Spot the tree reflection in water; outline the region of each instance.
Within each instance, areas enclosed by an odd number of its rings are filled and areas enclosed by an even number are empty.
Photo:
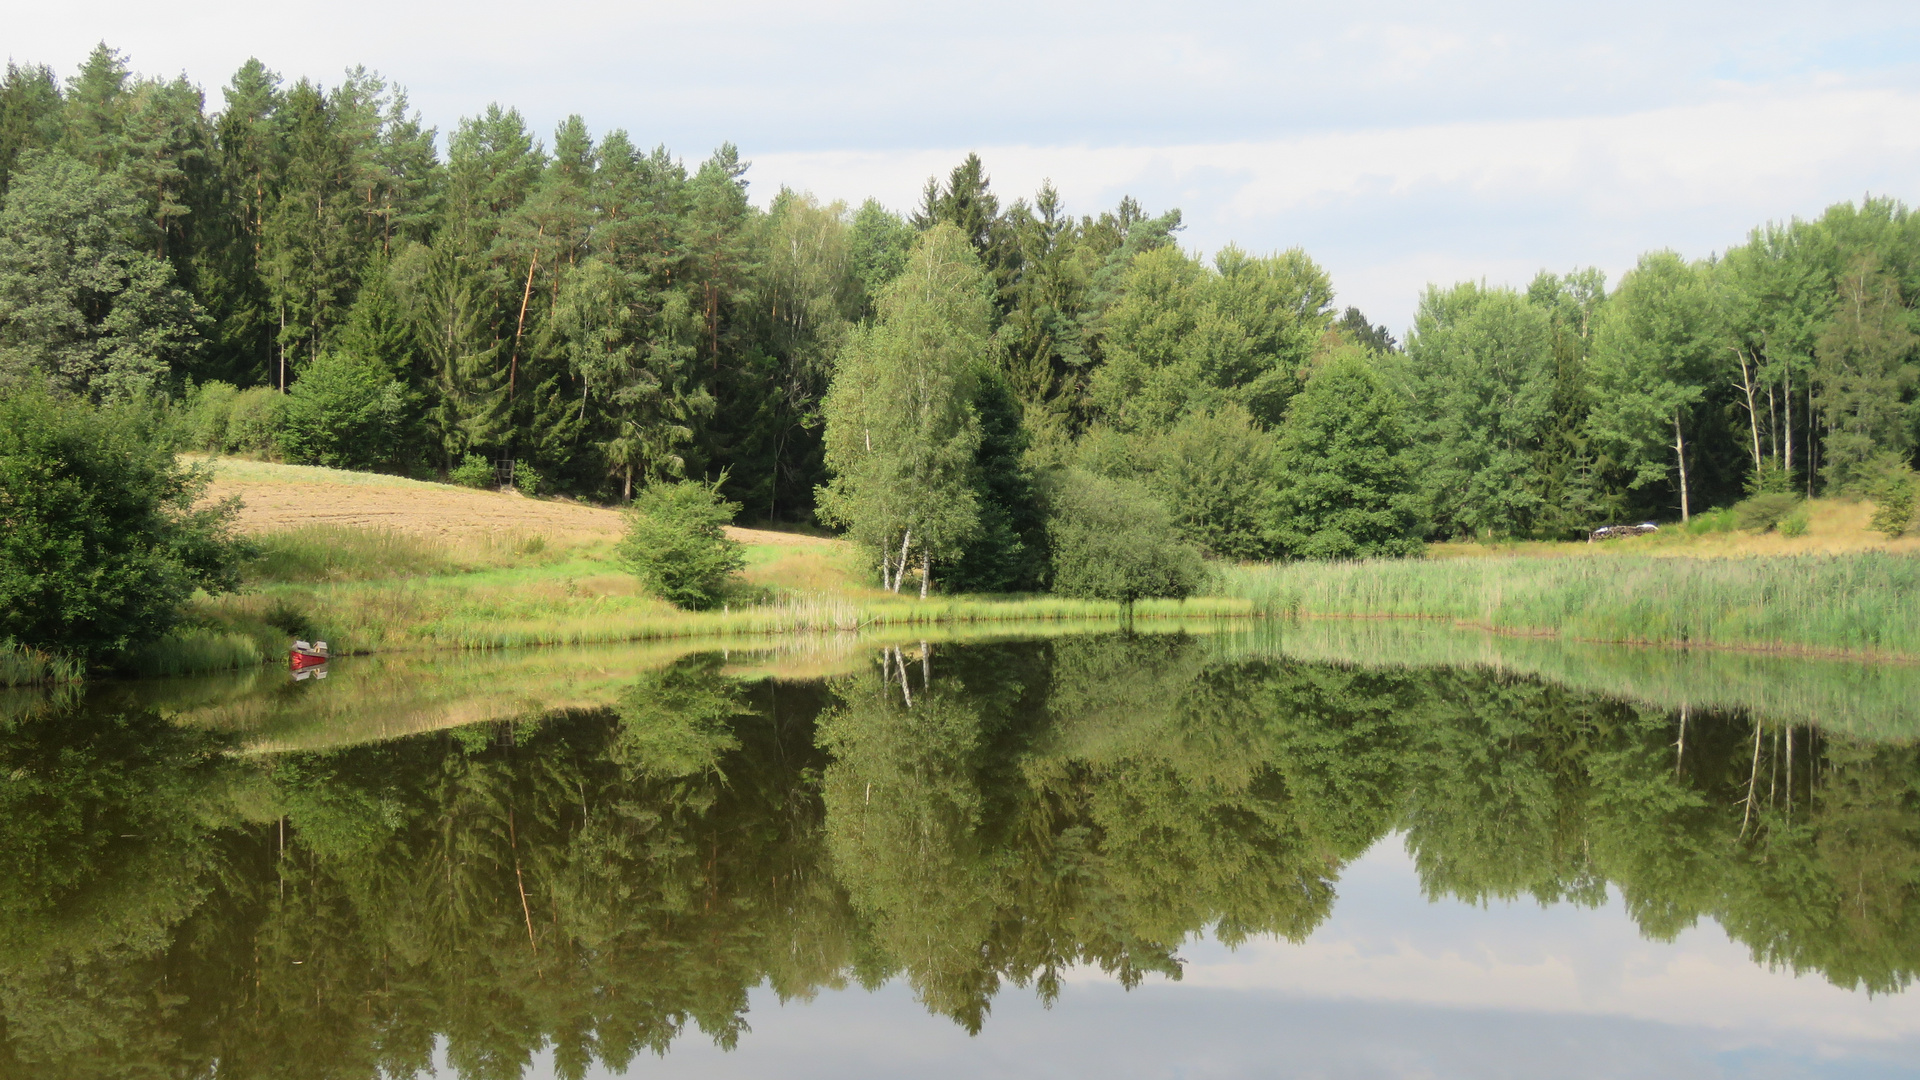
[[[615,709],[565,713],[323,752],[244,755],[230,739],[99,699],[14,706],[0,742],[0,1005],[8,1076],[376,1077],[426,1069],[440,1043],[462,1077],[515,1077],[548,1045],[562,1077],[664,1051],[690,1024],[727,1046],[744,1032],[748,989],[769,984],[783,999],[904,976],[927,1007],[977,1031],[1004,982],[1056,996],[1067,967],[1092,964],[1130,986],[1150,971],[1179,977],[1178,947],[1205,927],[1231,944],[1257,934],[1303,939],[1334,909],[1341,868],[1386,834],[1403,829],[1428,896],[1600,904],[1612,886],[1646,935],[1666,940],[1704,917],[1717,921],[1763,961],[1877,992],[1904,989],[1920,957],[1920,774],[1913,745],[1767,725],[1743,716],[1668,713],[1484,669],[1382,670],[1229,655],[1186,636],[1109,636],[887,652],[865,673],[821,683],[730,680],[715,657],[695,657],[641,679]]]

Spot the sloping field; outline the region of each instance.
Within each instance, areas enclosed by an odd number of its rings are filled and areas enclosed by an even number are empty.
[[[378,474],[234,459],[216,459],[212,498],[237,495],[244,501],[238,524],[245,533],[258,534],[319,524],[387,530],[460,542],[490,535],[541,536],[561,546],[618,538],[623,528],[620,512],[568,501],[526,498],[516,493],[472,489]],[[730,527],[727,532],[742,543],[763,546],[843,547],[842,541],[786,532]]]

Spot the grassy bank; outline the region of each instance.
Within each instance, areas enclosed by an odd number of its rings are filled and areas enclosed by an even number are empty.
[[[1871,551],[1852,554],[1693,559],[1623,555],[1605,558],[1517,557],[1235,567],[1221,573],[1219,593],[1249,602],[1257,613],[1276,616],[1379,616],[1437,618],[1508,633],[1549,635],[1579,641],[1674,645],[1698,645],[1873,658],[1920,659],[1920,557]]]
[[[291,638],[325,639],[339,655],[421,650],[484,649],[721,638],[760,639],[796,634],[983,625],[1118,624],[1124,613],[1115,603],[1044,597],[936,597],[925,601],[880,591],[862,581],[862,567],[847,544],[747,530],[747,566],[720,611],[685,612],[647,594],[612,558],[612,541],[573,537],[564,545],[547,543],[537,534],[475,534],[452,538],[342,525],[310,524],[260,534],[242,592],[195,600],[184,628],[129,655],[123,669],[141,677],[235,670],[280,657]],[[1131,614],[1138,620],[1233,618],[1252,615],[1251,603],[1234,598],[1197,598],[1185,601],[1142,601]]]

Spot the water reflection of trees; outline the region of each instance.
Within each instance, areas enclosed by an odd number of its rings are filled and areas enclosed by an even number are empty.
[[[1191,638],[1118,636],[898,653],[830,686],[731,682],[708,660],[649,675],[618,707],[320,753],[239,758],[223,740],[135,710],[51,708],[0,726],[0,939],[0,1009],[9,1056],[0,1076],[372,1076],[424,1069],[439,1045],[464,1077],[516,1076],[547,1045],[564,1077],[664,1049],[690,1025],[729,1045],[743,1033],[747,990],[766,983],[785,997],[904,975],[928,1007],[976,1030],[1004,982],[1055,995],[1067,966],[1092,964],[1131,984],[1150,971],[1177,976],[1180,944],[1207,925],[1225,938],[1307,935],[1333,909],[1341,867],[1386,834],[1403,829],[1428,895],[1598,904],[1612,885],[1646,934],[1664,939],[1707,917],[1753,948],[1756,959],[1881,992],[1905,987],[1920,956],[1914,909],[1920,878],[1920,767],[1913,746],[1770,728],[1739,717],[1664,714],[1526,679],[1467,669],[1389,671],[1223,656]]]

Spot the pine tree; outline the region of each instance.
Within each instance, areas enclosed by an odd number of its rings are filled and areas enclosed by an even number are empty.
[[[20,153],[29,149],[49,149],[57,145],[61,137],[64,106],[57,81],[51,69],[44,66],[23,67],[9,61],[5,78],[0,84],[0,200],[4,199],[10,177]]]

